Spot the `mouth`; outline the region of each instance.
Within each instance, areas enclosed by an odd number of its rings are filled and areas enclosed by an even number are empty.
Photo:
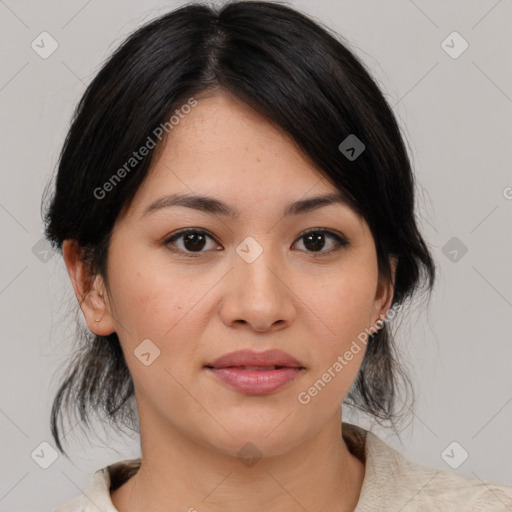
[[[216,367],[208,365],[205,365],[205,368],[216,369],[234,369],[243,370],[260,371],[279,370],[285,368],[290,368],[305,369],[302,367],[294,367],[274,365],[275,366],[248,366],[242,365],[238,366]]]
[[[231,388],[246,394],[259,395],[273,392],[293,382],[307,370],[297,359],[280,350],[270,350],[259,353],[248,350],[242,350],[227,354],[210,363],[204,365],[204,369],[211,375]]]

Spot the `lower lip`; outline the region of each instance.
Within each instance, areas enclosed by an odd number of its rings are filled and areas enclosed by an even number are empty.
[[[293,381],[299,376],[302,371],[300,368],[285,368],[270,370],[247,370],[234,367],[228,368],[205,368],[225,383],[242,392],[248,394],[264,394],[272,392]]]

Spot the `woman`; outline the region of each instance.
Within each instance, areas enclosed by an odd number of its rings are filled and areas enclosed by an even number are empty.
[[[342,421],[341,403],[357,407],[380,421],[398,422],[397,400],[408,381],[396,361],[388,323],[417,290],[431,291],[436,271],[431,255],[415,223],[413,173],[396,121],[377,85],[354,55],[329,30],[289,7],[269,2],[230,2],[220,9],[198,4],[185,6],[144,26],[126,40],[102,68],[83,96],[62,150],[55,189],[46,217],[46,236],[62,254],[87,325],[82,347],[54,401],[51,432],[63,454],[58,418],[74,406],[87,421],[89,410],[100,412],[114,424],[140,428],[141,459],[120,462],[97,471],[88,489],[59,511],[257,511],[510,510],[512,490],[504,485],[472,480],[410,462],[369,431]]]

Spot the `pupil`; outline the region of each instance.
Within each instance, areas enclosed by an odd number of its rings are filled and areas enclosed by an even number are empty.
[[[184,242],[185,246],[188,249],[192,248],[193,249],[202,249],[202,243],[204,246],[204,241],[205,237],[201,234],[196,233],[192,233],[187,235],[186,234]],[[187,244],[190,244],[190,247],[187,246]]]
[[[305,245],[308,246],[308,243],[312,242],[311,243],[313,250],[322,249],[324,244],[323,240],[323,236],[325,236],[321,233],[317,233],[315,234],[308,234],[306,237]]]

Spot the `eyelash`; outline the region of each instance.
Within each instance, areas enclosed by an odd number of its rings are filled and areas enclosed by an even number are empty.
[[[333,231],[321,228],[312,228],[301,234],[297,239],[298,240],[305,238],[308,235],[312,233],[320,233],[328,236],[335,240],[337,246],[330,250],[321,252],[307,251],[315,258],[328,256],[350,244],[350,242],[345,238]],[[174,234],[168,238],[163,242],[171,251],[181,253],[184,257],[193,258],[200,257],[202,253],[207,251],[193,252],[187,252],[180,249],[172,248],[168,247],[176,240],[189,234],[200,234],[205,235],[215,241],[215,238],[206,231],[199,229],[190,229],[190,228]]]

